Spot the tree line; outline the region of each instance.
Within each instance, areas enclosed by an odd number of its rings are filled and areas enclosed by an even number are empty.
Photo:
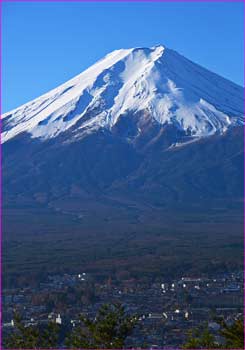
[[[63,345],[67,348],[79,349],[119,349],[124,347],[127,337],[132,334],[139,320],[139,316],[127,314],[125,308],[120,304],[104,304],[98,311],[95,318],[91,319],[82,314],[80,315],[78,324],[68,331],[63,341]],[[60,345],[60,341],[61,325],[51,321],[45,325],[25,325],[19,314],[14,314],[14,331],[4,339],[4,349],[57,349]],[[209,330],[207,325],[198,329],[191,330],[187,339],[186,343],[181,346],[184,349],[244,349],[244,328],[243,319],[236,320],[232,325],[228,325],[223,319],[216,319],[220,326],[219,333],[223,340],[222,344],[217,343],[214,336]]]

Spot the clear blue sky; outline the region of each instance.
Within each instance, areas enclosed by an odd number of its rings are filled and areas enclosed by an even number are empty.
[[[39,2],[32,3],[24,2],[5,2],[3,6],[2,67],[2,85],[3,89],[2,104],[2,111],[5,112],[22,104],[46,92],[79,73],[109,52],[115,49],[162,44],[176,50],[192,60],[230,79],[243,86],[243,41],[243,3],[163,3],[86,3],[56,2],[51,3]]]

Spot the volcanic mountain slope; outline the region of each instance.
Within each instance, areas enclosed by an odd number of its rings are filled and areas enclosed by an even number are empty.
[[[87,197],[103,201],[109,197],[123,202],[162,206],[180,204],[186,205],[205,200],[212,202],[222,199],[225,203],[241,201],[243,193],[243,88],[199,66],[174,51],[161,46],[150,48],[138,48],[114,51],[82,73],[68,82],[40,97],[4,115],[2,121],[4,201],[27,198],[51,205],[57,199],[68,202],[74,196],[82,202]]]

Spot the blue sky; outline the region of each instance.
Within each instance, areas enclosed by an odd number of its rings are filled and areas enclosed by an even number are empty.
[[[176,50],[190,59],[230,79],[243,86],[243,62],[244,58],[243,37],[243,3],[195,3],[191,2],[181,3],[97,3],[55,2],[51,3],[39,2],[7,2],[3,5],[2,40],[2,111],[5,112],[33,99],[66,81],[79,73],[109,52],[115,49],[162,44]]]

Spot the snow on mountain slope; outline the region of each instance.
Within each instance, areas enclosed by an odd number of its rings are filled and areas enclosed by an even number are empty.
[[[162,125],[167,123],[172,124],[194,137],[202,137],[224,132],[231,126],[243,124],[243,88],[193,63],[176,52],[161,46],[150,48],[139,48],[116,50],[109,54],[79,75],[55,89],[32,101],[10,112],[3,115],[2,142],[3,143],[26,131],[34,138],[48,139],[54,137],[67,130],[72,130],[71,138],[93,132],[101,128],[111,129],[126,114],[142,111],[146,111],[151,115],[152,121]]]

